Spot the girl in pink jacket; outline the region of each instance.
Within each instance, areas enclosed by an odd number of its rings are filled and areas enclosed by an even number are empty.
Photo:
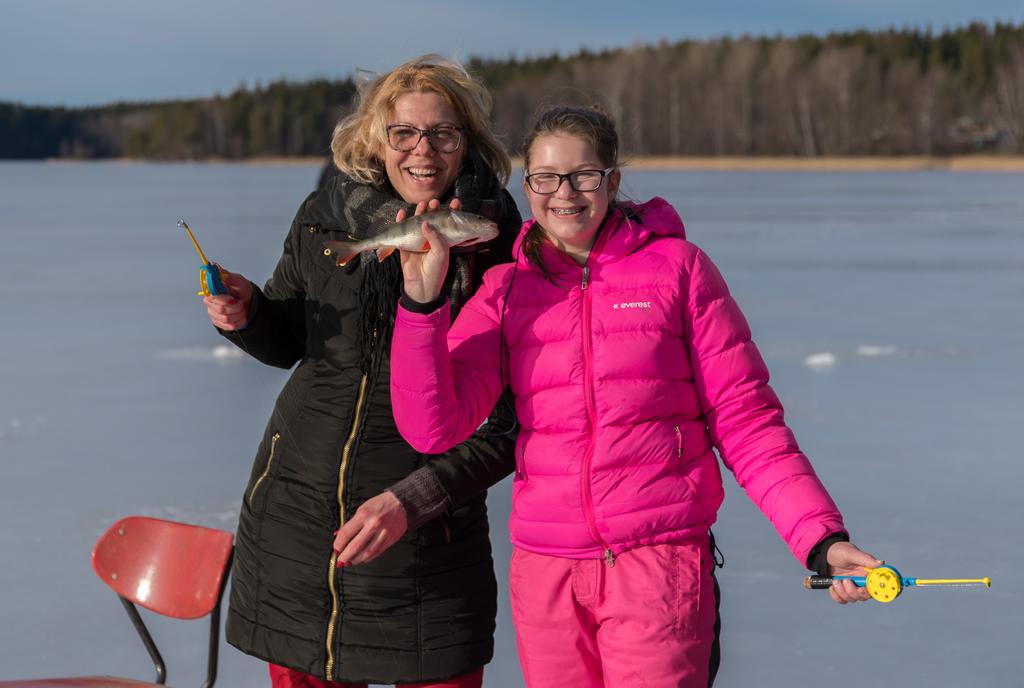
[[[542,115],[525,144],[525,190],[533,216],[522,228],[513,263],[494,267],[451,327],[448,305],[439,300],[450,251],[441,235],[424,223],[429,253],[402,252],[405,290],[392,339],[392,406],[400,433],[420,452],[439,454],[467,438],[485,420],[507,384],[520,421],[510,534],[514,547],[509,581],[519,654],[527,686],[707,686],[717,670],[717,590],[709,531],[724,496],[717,454],[757,506],[768,517],[800,563],[836,574],[856,574],[881,562],[849,543],[841,516],[784,422],[782,406],[768,383],[768,373],[743,316],[712,261],[687,239],[675,209],[658,197],[640,205],[615,199],[620,181],[615,126],[607,116],[593,109],[558,108]],[[865,590],[845,581],[830,592],[840,604],[868,598]]]

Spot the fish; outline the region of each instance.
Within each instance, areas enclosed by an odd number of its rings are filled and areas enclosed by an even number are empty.
[[[375,251],[378,259],[381,263],[397,249],[421,253],[429,251],[429,244],[422,235],[421,227],[423,222],[427,222],[440,232],[450,246],[468,246],[489,241],[498,235],[497,223],[476,214],[462,211],[438,210],[410,217],[403,221],[388,226],[383,232],[367,239],[356,241],[326,241],[324,254],[336,256],[336,266],[344,266],[359,254],[368,251]]]

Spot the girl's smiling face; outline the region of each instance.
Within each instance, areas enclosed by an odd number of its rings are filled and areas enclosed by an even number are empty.
[[[427,137],[423,136],[412,150],[406,152],[396,151],[386,141],[381,145],[386,173],[392,186],[402,199],[409,203],[439,199],[445,195],[453,184],[461,168],[468,142],[463,140],[459,148],[451,153],[437,152],[431,146]],[[423,130],[431,130],[440,127],[461,128],[463,124],[454,108],[436,92],[409,92],[399,97],[395,102],[388,124],[404,124]]]
[[[536,194],[524,180],[524,188],[532,213],[553,245],[583,264],[593,245],[599,228],[618,189],[620,175],[618,169],[613,169],[602,181],[600,187],[593,191],[578,192],[572,188],[568,179],[564,179],[553,194]],[[528,174],[547,173],[567,174],[583,170],[604,170],[609,164],[600,159],[592,144],[577,136],[558,132],[539,136],[533,142],[528,152]]]

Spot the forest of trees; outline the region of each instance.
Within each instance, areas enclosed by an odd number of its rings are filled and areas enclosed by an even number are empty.
[[[626,155],[764,156],[945,155],[978,152],[1024,154],[1024,26],[974,24],[940,33],[916,29],[790,37],[746,37],[658,44],[543,58],[469,61],[469,67],[491,87],[495,97],[494,125],[514,151],[539,107],[565,103],[600,104],[617,119]],[[78,109],[32,107],[0,102],[0,158],[45,158],[242,159],[251,157],[325,155],[334,123],[350,109],[357,84],[351,78],[335,81],[277,82],[207,99],[151,103],[129,103]]]
[[[319,80],[305,83],[278,82],[252,89],[240,88],[227,97],[151,103],[125,103],[102,107],[77,109],[31,107],[0,103],[0,158],[95,158],[124,157],[162,160],[219,158],[238,159],[259,156],[299,156],[324,154],[333,127],[355,94],[355,83],[349,79],[342,81]]]

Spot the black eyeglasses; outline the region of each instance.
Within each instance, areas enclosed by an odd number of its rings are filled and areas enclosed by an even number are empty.
[[[564,180],[568,182],[570,187],[573,191],[580,192],[596,191],[600,187],[604,179],[615,167],[610,167],[603,170],[594,169],[580,170],[571,173],[563,174],[545,172],[525,175],[525,179],[530,188],[536,193],[544,195],[549,195],[557,192]]]
[[[393,124],[386,127],[388,145],[398,152],[409,152],[416,148],[422,138],[426,137],[431,148],[435,151],[441,153],[452,153],[459,149],[462,143],[464,129],[450,126],[442,126],[430,129],[421,129],[405,124]]]

